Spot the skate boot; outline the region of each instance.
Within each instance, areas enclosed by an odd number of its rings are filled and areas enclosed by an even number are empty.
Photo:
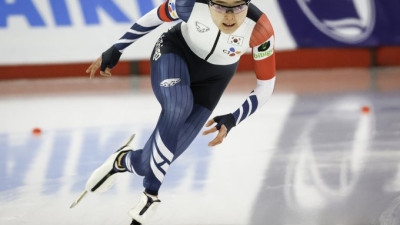
[[[139,202],[136,206],[136,207],[130,210],[129,213],[130,215],[133,219],[131,225],[140,225],[147,221],[155,212],[161,202],[157,197],[155,197],[151,196],[144,192],[143,192],[142,196]]]
[[[114,153],[99,167],[92,173],[86,184],[85,190],[89,192],[104,192],[108,190],[114,183],[118,173],[126,172],[127,170],[118,166],[117,161],[120,155],[126,153],[131,150],[130,144],[135,136],[136,135],[132,135],[128,142],[118,150]]]
[[[132,150],[132,146],[131,148],[130,145],[136,134],[133,134],[126,144],[114,153],[99,167],[92,173],[86,184],[85,189],[75,201],[71,204],[70,208],[74,207],[86,196],[88,192],[103,192],[108,190],[113,184],[116,178],[117,173],[126,172],[127,170],[118,166],[118,162],[117,161],[120,156],[125,153]]]

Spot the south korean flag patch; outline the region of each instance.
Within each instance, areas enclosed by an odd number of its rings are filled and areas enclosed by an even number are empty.
[[[274,36],[271,36],[267,41],[253,48],[253,56],[254,60],[262,60],[267,58],[274,54]]]
[[[234,46],[242,46],[244,38],[244,37],[234,35],[230,35],[228,39],[228,43]]]

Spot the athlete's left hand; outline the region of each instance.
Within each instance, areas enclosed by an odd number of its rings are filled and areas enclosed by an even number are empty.
[[[216,126],[212,127],[212,128],[207,130],[203,132],[203,135],[206,135],[218,131],[218,133],[216,137],[210,142],[209,142],[208,146],[215,146],[222,143],[224,138],[226,137],[227,133],[227,129],[225,125],[222,125],[220,129],[218,130]],[[206,124],[206,127],[210,127],[211,125],[215,123],[214,119],[210,119]]]
[[[218,131],[218,133],[216,137],[210,142],[209,142],[208,146],[215,146],[222,143],[224,138],[226,137],[228,133],[236,124],[235,118],[234,118],[233,114],[225,114],[227,115],[217,116],[210,120],[206,123],[206,127],[210,127],[212,124],[217,123],[217,125],[203,132],[203,136]]]

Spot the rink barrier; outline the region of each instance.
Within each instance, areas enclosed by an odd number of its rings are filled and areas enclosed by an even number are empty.
[[[276,64],[278,70],[305,69],[349,68],[364,68],[373,67],[400,66],[400,46],[389,46],[391,47],[368,48],[318,48],[302,49],[283,51],[277,51]],[[87,76],[85,71],[91,62],[85,63],[55,64],[25,65],[0,65],[0,80],[15,79],[57,78],[62,77],[76,77]],[[128,76],[133,74],[144,75],[150,74],[150,62],[147,60],[142,60],[138,61],[121,61],[112,71],[114,76]],[[238,72],[251,71],[253,67],[252,54],[245,54],[241,59],[238,69]]]

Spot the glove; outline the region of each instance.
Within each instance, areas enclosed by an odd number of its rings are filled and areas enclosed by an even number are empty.
[[[232,128],[236,126],[236,122],[234,117],[232,113],[229,114],[223,115],[214,117],[213,119],[217,124],[216,126],[217,130],[221,130],[220,129],[223,124],[227,129],[227,135],[231,129]]]
[[[101,67],[101,71],[105,72],[106,67],[110,68],[110,69],[114,67],[118,62],[122,53],[117,49],[116,49],[114,45],[109,48],[109,49],[102,53],[102,60]]]

